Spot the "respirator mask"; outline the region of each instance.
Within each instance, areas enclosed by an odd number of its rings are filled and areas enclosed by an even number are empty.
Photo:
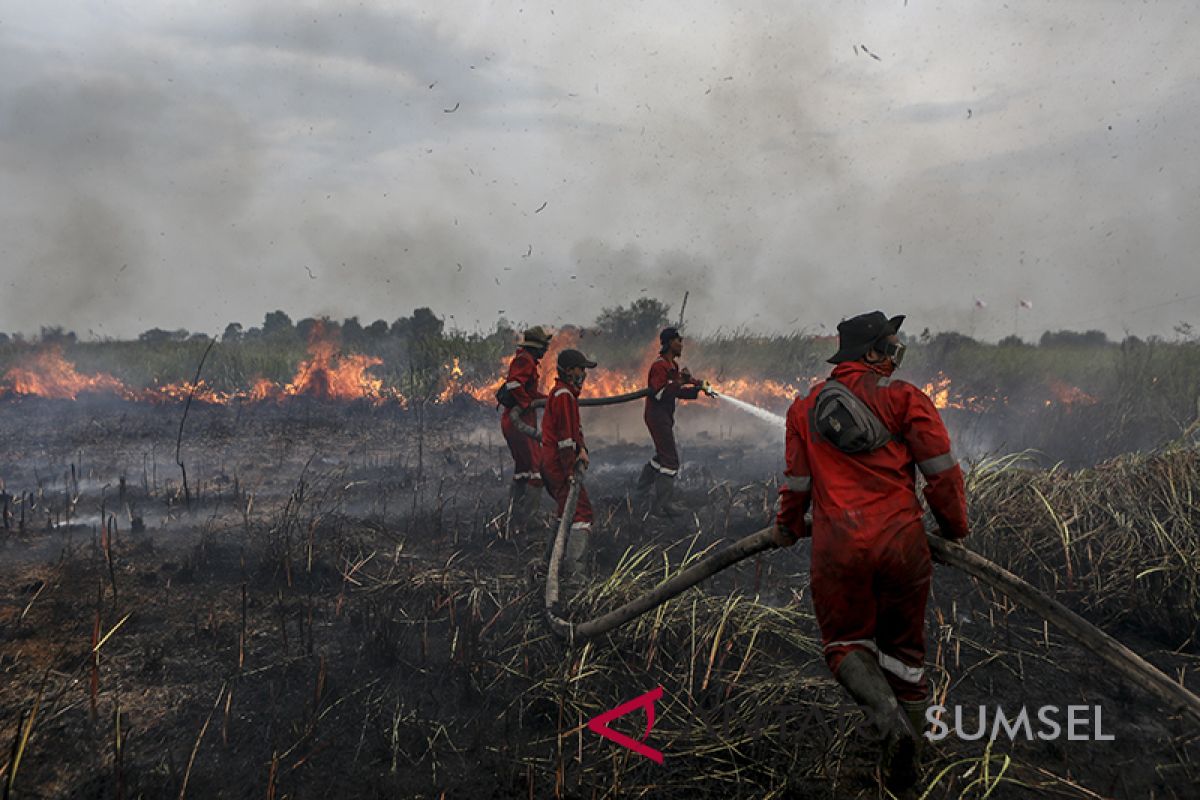
[[[575,387],[577,389],[581,389],[584,384],[586,373],[582,372],[576,376],[572,376],[568,371],[560,371],[559,375],[563,382]]]

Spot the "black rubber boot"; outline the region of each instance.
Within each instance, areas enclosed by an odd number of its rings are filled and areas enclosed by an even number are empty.
[[[880,767],[887,788],[898,793],[911,787],[917,780],[917,753],[919,738],[910,723],[908,716],[900,706],[874,656],[862,650],[855,650],[846,655],[839,665],[836,678],[867,713],[868,719],[882,738]]]
[[[657,472],[649,463],[643,466],[635,490],[636,497],[643,499],[647,498],[653,486]]]
[[[677,504],[673,500],[675,481],[674,477],[658,473],[654,479],[655,497],[653,512],[658,516],[673,518],[687,514],[686,509]]]
[[[927,741],[924,735],[928,728],[926,717],[926,712],[928,708],[928,699],[919,701],[901,701],[900,705],[917,737],[916,756],[918,766]]]
[[[527,493],[527,480],[514,480],[510,488],[509,503],[508,530],[514,531],[522,527],[524,523],[523,516],[523,506]]]
[[[540,508],[543,490],[541,486],[536,486],[527,483],[524,495],[521,499],[520,508],[518,515],[518,519],[522,527],[527,529],[536,522]]]

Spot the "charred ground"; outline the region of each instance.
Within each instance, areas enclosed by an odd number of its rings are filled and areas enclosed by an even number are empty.
[[[807,593],[807,546],[765,555],[585,648],[567,649],[541,623],[541,582],[547,529],[506,530],[507,457],[492,412],[464,402],[418,414],[391,406],[300,401],[279,404],[192,407],[180,452],[189,474],[189,505],[174,458],[181,408],[124,402],[16,401],[4,406],[0,429],[7,451],[8,528],[3,534],[4,581],[0,602],[0,729],[13,797],[364,797],[875,796],[870,743],[854,730],[858,717],[825,671]],[[930,661],[945,705],[1102,705],[1109,742],[941,742],[932,754],[928,796],[1063,797],[1187,797],[1200,778],[1196,728],[1110,677],[1086,653],[989,590],[939,567],[929,611]],[[669,524],[645,517],[625,494],[646,455],[634,412],[597,409],[584,418],[596,445],[589,482],[599,510],[598,582],[573,611],[578,617],[603,610],[655,583],[693,553],[760,528],[769,517],[780,458],[775,432],[726,416],[683,418],[685,493],[697,511],[693,519]],[[1195,690],[1198,658],[1192,613],[1164,614],[1154,602],[1184,603],[1195,580],[1195,505],[1168,499],[1200,486],[1194,450],[1119,465],[1126,483],[1172,487],[1162,508],[1147,499],[1144,510],[1176,536],[1123,556],[1111,521],[1071,519],[1080,543],[1062,597]],[[1092,496],[1071,488],[1096,479],[1092,473],[1047,473],[1009,467],[978,472],[971,483],[979,546],[1053,590],[1065,568],[1053,518],[1031,502],[1035,488],[1059,511]],[[583,730],[586,719],[659,685],[666,690],[651,742],[667,756],[661,767]],[[1137,584],[1143,560],[1168,573],[1149,597]],[[1134,532],[1145,519],[1125,508]],[[621,723],[634,736],[641,718]]]

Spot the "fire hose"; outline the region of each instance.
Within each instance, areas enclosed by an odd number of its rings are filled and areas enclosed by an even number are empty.
[[[613,405],[628,402],[642,398],[649,394],[649,388],[644,388],[636,391],[607,397],[594,397],[580,398],[578,402],[580,406],[602,406]],[[537,428],[526,423],[517,416],[511,414],[512,408],[506,408],[504,412],[518,431],[533,438],[540,438],[540,432]],[[547,402],[545,398],[535,400],[530,404],[530,408],[543,408]]]
[[[937,560],[978,579],[1051,622],[1129,681],[1155,696],[1173,711],[1184,711],[1200,723],[1200,698],[1114,638],[1018,576],[959,544],[948,541],[934,532],[926,531],[930,551]],[[560,564],[565,550],[566,539],[582,485],[582,475],[577,475],[573,480],[558,528],[547,572],[546,615],[551,630],[572,645],[609,632],[680,594],[721,571],[751,556],[777,548],[774,525],[742,538],[726,548],[711,553],[648,592],[614,610],[593,619],[576,623],[561,618],[558,613]]]
[[[639,390],[618,395],[603,397],[586,397],[578,399],[578,403],[581,407],[592,406],[602,406],[618,404],[635,400],[642,398],[648,395],[650,390],[647,387]],[[547,402],[545,398],[536,400],[531,403],[531,407],[538,408],[544,406]]]

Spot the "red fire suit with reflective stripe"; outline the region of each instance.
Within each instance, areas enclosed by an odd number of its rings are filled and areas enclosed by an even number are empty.
[[[517,404],[514,408],[505,410],[501,417],[501,428],[514,462],[513,481],[528,481],[532,486],[540,487],[542,483],[540,464],[540,447],[537,439],[519,430],[510,417],[515,414],[528,427],[537,429],[537,411],[530,406],[534,400],[547,397],[539,391],[538,360],[524,347],[518,349],[510,363],[505,382]]]
[[[547,490],[557,504],[557,514],[561,518],[570,488],[570,479],[579,453],[587,450],[580,419],[577,388],[564,382],[559,378],[552,389],[543,415],[541,464]],[[590,529],[593,515],[585,486],[580,492],[572,523],[572,528]]]
[[[835,674],[844,655],[857,648],[875,654],[898,699],[905,702],[926,699],[924,616],[931,575],[930,555],[922,523],[922,509],[916,495],[915,472],[919,468],[927,483],[923,493],[946,538],[959,539],[969,534],[962,471],[951,455],[950,439],[935,406],[918,387],[889,377],[891,364],[871,365],[858,361],[839,364],[830,377],[848,386],[899,440],[867,453],[846,454],[829,443],[812,427],[811,414],[822,383],[794,401],[787,415],[785,480],[777,522],[798,536],[812,536],[811,579],[813,602],[829,667]],[[805,530],[804,514],[812,500],[812,531]]]
[[[691,400],[697,398],[701,387],[700,382],[694,379],[684,379],[675,361],[663,353],[652,364],[649,370],[647,384],[650,393],[645,399],[644,420],[655,446],[655,455],[649,463],[659,472],[673,477],[677,474],[680,464],[673,432],[676,399]]]

